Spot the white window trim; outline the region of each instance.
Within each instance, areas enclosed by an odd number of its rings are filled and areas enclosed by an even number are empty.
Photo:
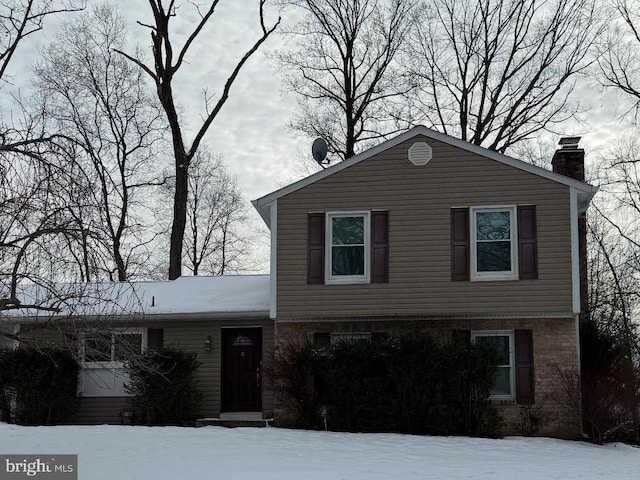
[[[278,232],[277,234],[278,217],[277,198],[271,205],[270,214],[271,212],[270,243],[270,319],[277,319],[277,254],[278,250],[277,245]]]
[[[129,375],[124,362],[120,361],[109,361],[87,362],[84,360],[85,348],[85,338],[89,337],[93,334],[100,334],[102,333],[111,335],[112,351],[113,356],[113,336],[119,334],[141,334],[142,353],[146,352],[147,344],[147,328],[140,327],[134,328],[129,327],[121,329],[101,329],[87,330],[81,333],[79,348],[80,362],[81,368],[78,375],[78,395],[84,397],[90,398],[105,397],[128,397],[130,395],[124,391],[122,385],[129,382]],[[89,382],[100,388],[87,388],[87,382]]]
[[[518,258],[517,211],[516,205],[508,205],[504,206],[482,206],[470,207],[470,281],[476,281],[518,280],[519,276]],[[476,213],[489,212],[497,212],[500,211],[510,211],[510,228],[511,236],[510,240],[511,246],[511,270],[498,272],[477,272],[477,240]]]
[[[370,211],[334,211],[325,213],[325,284],[361,284],[370,283],[370,252],[371,248],[370,227]],[[364,275],[335,276],[331,275],[332,267],[332,224],[331,219],[338,217],[353,217],[360,216],[364,218]]]
[[[514,400],[516,397],[515,355],[515,347],[514,330],[476,330],[471,332],[471,342],[475,345],[477,337],[496,336],[508,336],[509,340],[510,382],[510,387],[511,395],[490,395],[490,400]]]
[[[107,329],[103,330],[98,329],[89,331],[82,332],[82,340],[80,346],[80,351],[81,367],[89,369],[101,368],[108,369],[115,369],[124,368],[126,362],[120,361],[85,361],[85,338],[95,334],[109,334],[111,337],[111,355],[113,358],[114,350],[114,336],[120,334],[141,334],[141,353],[145,353],[147,348],[147,328],[138,327],[140,328],[128,328],[116,330]]]

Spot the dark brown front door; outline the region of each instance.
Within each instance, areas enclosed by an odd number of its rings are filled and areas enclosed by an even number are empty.
[[[262,332],[261,328],[222,329],[222,412],[261,412],[261,380]]]

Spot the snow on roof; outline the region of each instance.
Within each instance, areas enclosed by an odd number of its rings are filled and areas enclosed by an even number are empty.
[[[70,284],[57,285],[54,289],[32,285],[24,286],[16,295],[23,305],[33,304],[58,309],[56,312],[26,308],[10,310],[3,313],[13,317],[29,317],[49,315],[60,316],[95,316],[162,315],[247,314],[268,316],[270,301],[270,286],[269,275],[240,275],[209,277],[204,276],[182,277],[172,281],[124,283]]]
[[[269,275],[249,275],[245,276],[182,277],[170,282],[155,282],[146,284],[144,296],[147,307],[146,313],[216,313],[239,312],[268,312],[270,304],[270,286]],[[154,306],[150,307],[152,299],[150,296],[154,297]]]

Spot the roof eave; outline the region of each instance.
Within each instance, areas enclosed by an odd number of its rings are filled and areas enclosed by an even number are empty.
[[[272,202],[260,203],[260,199],[250,201],[254,207],[258,212],[261,217],[265,223],[270,229],[271,226],[271,218],[270,216],[271,210],[270,206]]]
[[[270,225],[270,210],[269,205],[275,200],[283,196],[296,191],[304,187],[384,151],[414,137],[421,135],[496,161],[574,188],[587,195],[587,205],[597,189],[591,185],[541,167],[535,166],[514,158],[430,129],[421,125],[413,128],[395,137],[369,149],[349,159],[338,163],[330,167],[277,190],[252,202],[269,227]]]
[[[113,322],[148,323],[151,321],[169,321],[173,320],[177,321],[194,320],[214,320],[227,319],[231,320],[240,319],[269,319],[269,310],[248,310],[246,311],[220,312],[177,312],[145,313],[118,315],[114,314],[110,315],[108,319]],[[72,322],[80,318],[89,323],[98,323],[105,320],[105,316],[99,315],[92,315],[88,316],[80,315],[64,315],[49,317],[34,315],[29,315],[25,316],[17,316],[9,317],[10,321],[6,324],[30,324],[45,323],[53,318],[62,322]]]
[[[233,312],[211,312],[189,313],[162,313],[156,314],[148,313],[143,317],[146,319],[151,319],[157,321],[184,320],[206,320],[217,319],[215,320],[226,319],[232,320],[241,319],[245,319],[249,320],[254,319],[269,319],[270,310],[265,310],[239,311]]]
[[[277,190],[257,199],[252,202],[256,208],[269,205],[275,200],[281,197],[331,175],[384,151],[413,137],[422,134],[422,129],[429,130],[423,126],[417,126],[397,136],[379,144],[346,160],[340,162]]]
[[[591,186],[591,189],[588,191],[582,191],[578,192],[578,210],[580,213],[585,212],[588,208],[592,199],[599,189],[599,186]]]

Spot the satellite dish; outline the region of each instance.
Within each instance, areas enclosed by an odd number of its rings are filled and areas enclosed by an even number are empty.
[[[326,159],[328,151],[328,147],[326,141],[321,138],[317,138],[312,145],[312,154],[315,161],[322,166],[330,163]]]

